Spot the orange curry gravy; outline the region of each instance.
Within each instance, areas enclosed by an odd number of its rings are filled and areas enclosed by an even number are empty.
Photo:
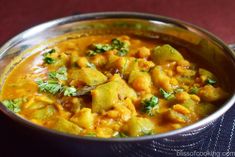
[[[211,72],[192,62],[189,51],[182,48],[177,48],[156,39],[142,38],[134,36],[120,35],[107,35],[99,36],[97,35],[65,40],[47,48],[30,56],[14,68],[6,78],[1,94],[1,100],[4,105],[12,111],[34,123],[53,129],[67,133],[85,136],[105,137],[106,138],[115,137],[142,136],[160,133],[180,128],[195,122],[215,111],[218,107],[218,102],[224,101],[229,94],[223,89],[222,89],[217,77]]]

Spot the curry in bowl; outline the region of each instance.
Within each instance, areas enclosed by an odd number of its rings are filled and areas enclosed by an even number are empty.
[[[1,102],[10,110],[22,117],[32,122],[45,127],[64,132],[84,136],[90,136],[107,138],[124,137],[132,137],[163,133],[171,130],[178,129],[191,124],[207,116],[219,108],[221,103],[224,102],[229,95],[226,89],[224,89],[219,78],[203,65],[199,62],[195,62],[193,58],[190,54],[190,50],[180,47],[155,39],[129,35],[120,35],[110,34],[108,35],[92,35],[69,39],[57,43],[27,57],[9,73],[4,83],[1,94]]]

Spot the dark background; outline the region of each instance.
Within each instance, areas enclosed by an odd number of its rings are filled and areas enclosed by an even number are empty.
[[[131,11],[151,13],[180,19],[202,27],[215,34],[224,40],[229,43],[235,42],[235,1],[233,0],[0,0],[0,43],[2,43],[11,37],[24,30],[30,27],[46,21],[78,13],[98,12],[107,11]]]
[[[28,28],[46,21],[79,13],[83,13],[109,11],[130,11],[150,13],[171,17],[186,21],[204,28],[218,36],[227,43],[235,43],[235,0],[0,0],[0,44],[2,44],[15,35]],[[63,152],[49,145],[41,139],[41,141],[35,137],[28,134],[27,129],[19,127],[0,113],[0,157],[25,156],[66,156]],[[235,138],[229,139],[234,128],[233,126],[235,121],[231,120],[226,123],[231,128],[227,131],[228,126],[224,125],[226,116],[235,118],[235,114],[233,112],[234,106],[220,123],[214,134],[208,135],[207,144],[205,141],[205,147],[212,148],[219,151],[224,151],[218,145],[225,145],[227,146],[230,141],[230,145],[233,149],[235,146]],[[225,140],[227,135],[229,136],[227,141]],[[223,135],[222,137],[217,135],[219,134]]]

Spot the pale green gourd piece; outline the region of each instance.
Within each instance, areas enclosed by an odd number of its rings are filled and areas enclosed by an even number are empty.
[[[32,119],[44,120],[51,117],[56,112],[55,108],[51,105],[47,105],[47,106],[41,109],[35,110],[30,114],[29,118]]]
[[[211,79],[215,79],[217,78],[213,75],[215,74],[213,74],[209,71],[205,69],[201,68],[200,67],[198,72],[200,76],[205,76],[208,80],[208,78]]]
[[[82,130],[82,128],[81,128],[77,125],[72,122],[69,121],[64,118],[60,117],[57,117],[53,119],[54,123],[52,126],[50,126],[52,129],[60,131],[66,133],[75,134],[79,134]]]
[[[147,72],[140,71],[136,70],[133,70],[130,74],[128,79],[128,83],[130,84],[133,83],[134,80],[141,77],[141,78],[145,78],[147,80],[148,84],[145,85],[147,86],[151,86],[151,77],[149,73]]]
[[[85,83],[90,86],[98,85],[104,83],[107,79],[107,77],[102,73],[96,69],[94,68],[82,68],[78,70],[73,70],[72,75],[71,73],[71,78],[74,80],[78,80]]]
[[[118,82],[114,81],[112,81],[105,84],[99,86],[94,90],[91,91],[92,99],[92,112],[101,112],[112,108],[118,101],[119,100],[118,95],[119,87]]]
[[[184,123],[186,122],[188,118],[184,115],[175,111],[172,109],[168,109],[163,115],[163,117],[171,122],[176,123]]]
[[[105,111],[112,108],[117,103],[125,99],[125,98],[129,98],[133,100],[134,100],[138,97],[137,96],[134,90],[128,86],[122,78],[117,74],[115,76],[114,74],[113,80],[107,83],[100,85],[95,89],[91,91],[92,99],[92,112],[96,112],[101,113],[99,112]]]
[[[204,102],[203,103],[199,103],[197,109],[196,110],[197,114],[201,116],[202,117],[208,116],[208,115],[216,110],[216,106],[210,103]]]
[[[79,111],[81,112],[76,113],[72,118],[71,116],[70,120],[75,123],[79,126],[86,129],[93,129],[94,123],[94,116],[91,112],[91,109],[89,108],[84,108]]]
[[[164,64],[171,61],[179,61],[184,60],[183,56],[174,48],[168,44],[166,44],[164,45],[155,47],[152,51],[152,59],[154,63],[159,64]]]
[[[198,104],[194,101],[191,99],[186,99],[188,100],[184,101],[182,105],[188,109],[191,111],[189,112],[193,112],[191,113],[195,112],[196,109]]]
[[[151,134],[154,128],[154,123],[150,120],[146,118],[139,117],[135,117],[135,116],[133,117],[128,121],[126,125],[127,129],[127,132],[129,136],[142,136],[147,134]]]

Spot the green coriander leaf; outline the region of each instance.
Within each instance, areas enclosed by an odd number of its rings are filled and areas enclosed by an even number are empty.
[[[40,80],[36,82],[38,85],[40,93],[41,92],[47,92],[52,94],[56,94],[61,92],[62,90],[63,92],[63,88],[62,85],[57,82],[52,80],[48,81],[45,81],[45,82],[41,80]]]
[[[159,90],[161,94],[164,98],[168,100],[172,95],[174,93],[169,93],[164,90],[165,89],[160,88]]]
[[[49,72],[48,74],[48,78],[54,80],[56,80],[57,79],[56,74],[57,76],[57,72],[53,71],[54,72]]]
[[[67,74],[67,68],[64,66],[60,67],[57,71],[57,73],[62,74]]]
[[[123,56],[127,54],[128,52],[128,50],[126,49],[120,49],[118,52],[119,57],[120,56]]]
[[[197,94],[199,92],[199,88],[194,86],[190,88],[189,93],[190,94]]]
[[[89,50],[87,54],[89,56],[93,56],[97,54],[94,50]]]
[[[103,53],[107,51],[112,50],[112,48],[110,44],[94,44],[92,45],[93,49],[88,51],[88,56],[93,56],[97,54]]]
[[[207,84],[213,85],[216,84],[216,80],[214,80],[209,78],[204,82]]]
[[[112,50],[112,46],[108,44],[95,44],[94,47],[95,45],[95,50],[101,53],[104,52],[111,50]]]
[[[63,80],[67,80],[67,69],[64,65],[63,67],[60,67],[57,71],[53,71],[48,73],[48,77],[49,79],[47,81],[39,80],[35,82],[38,84],[39,90],[41,92],[47,92],[53,94],[59,94],[63,93],[65,97],[66,96],[75,96],[77,95],[77,91],[76,88],[72,87],[68,87],[60,83],[62,82],[59,81]]]
[[[24,98],[17,98],[19,99],[7,100],[2,101],[3,105],[5,106],[10,110],[16,113],[19,112],[20,112],[20,105],[24,102],[26,102],[26,99]]]
[[[129,50],[129,44],[126,42],[121,41],[117,39],[112,39],[112,44],[111,42],[112,49],[114,49],[118,50],[118,54],[119,56],[123,56],[127,54]]]
[[[55,49],[52,49],[47,52],[47,53],[51,54],[56,52]]]
[[[92,45],[92,49],[88,51],[88,56],[93,56],[97,54],[103,53],[111,50],[117,50],[119,56],[123,56],[127,54],[129,50],[129,44],[126,42],[124,42],[120,40],[116,39],[112,39],[111,44],[94,44]]]
[[[64,96],[76,96],[77,92],[77,89],[73,87],[64,87]]]
[[[39,85],[43,83],[43,80],[40,79],[35,82]]]
[[[44,56],[43,60],[45,63],[50,64],[52,64],[56,61],[54,59],[50,57],[50,54],[55,53],[55,49],[52,49],[47,52],[43,54],[43,58]]]
[[[48,64],[52,64],[56,61],[52,58],[48,57],[44,57],[43,61]]]
[[[146,100],[145,99],[142,103],[144,108],[143,108],[146,113],[151,116],[154,115],[154,111],[156,108],[157,110],[159,106],[158,105],[158,101],[159,101],[157,97],[156,96],[152,96],[150,99]]]
[[[64,66],[60,68],[56,71],[50,72],[49,71],[48,76],[49,78],[55,80],[67,80],[67,68]]]

